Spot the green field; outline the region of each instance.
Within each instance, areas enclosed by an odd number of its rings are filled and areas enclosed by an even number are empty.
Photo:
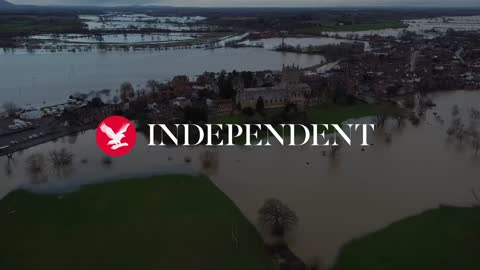
[[[0,269],[24,270],[39,269],[59,270],[112,269],[179,269],[214,269],[223,270],[227,269],[250,270],[271,269],[271,261],[255,228],[245,218],[233,203],[205,177],[177,176],[163,176],[146,179],[135,179],[84,187],[79,191],[61,196],[55,195],[39,195],[24,191],[15,191],[0,201],[0,230],[2,234],[0,245]],[[238,241],[232,240],[232,230]]]
[[[438,209],[427,211],[421,214],[395,223],[379,231],[353,241],[345,246],[332,270],[352,270],[357,269],[380,270],[425,270],[429,269],[442,270],[468,270],[479,269],[478,255],[480,239],[480,208],[464,208],[442,207]]]
[[[326,23],[319,26],[306,27],[298,31],[307,34],[319,34],[323,32],[335,32],[344,31],[351,32],[360,31],[379,30],[393,28],[393,29],[402,28],[408,27],[400,21],[374,21],[370,22],[367,21],[363,22],[359,22],[348,25],[339,25],[329,22]]]

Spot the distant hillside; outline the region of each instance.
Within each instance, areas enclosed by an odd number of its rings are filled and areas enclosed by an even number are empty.
[[[15,5],[11,3],[4,0],[0,0],[0,8],[14,7]]]

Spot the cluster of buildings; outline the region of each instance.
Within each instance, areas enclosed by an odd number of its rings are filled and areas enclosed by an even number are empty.
[[[318,85],[312,88],[313,93],[320,94],[329,87],[340,85],[346,93],[361,99],[369,101],[374,101],[378,99],[402,96],[412,93],[424,93],[434,91],[462,89],[480,89],[480,32],[460,32],[450,31],[445,35],[429,39],[414,34],[406,35],[400,38],[373,36],[368,39],[370,50],[360,54],[356,54],[340,61],[331,69],[308,73],[308,80]]]
[[[305,106],[311,93],[311,89],[309,85],[303,82],[301,82],[300,77],[302,73],[300,67],[292,65],[293,66],[283,66],[281,74],[281,79],[279,83],[274,85],[257,87],[246,88],[242,86],[236,91],[236,95],[235,102],[242,108],[250,107],[251,108],[256,108],[258,102],[262,99],[265,109],[284,107],[289,104],[293,104],[299,107]]]
[[[230,113],[236,110],[240,111],[246,108],[257,109],[257,103],[261,101],[264,109],[279,108],[284,107],[290,104],[294,104],[299,107],[303,107],[308,101],[311,94],[311,89],[309,85],[302,81],[303,71],[298,65],[284,66],[281,71],[237,72],[205,73],[198,76],[193,80],[186,76],[177,76],[167,83],[147,83],[146,95],[137,97],[135,102],[146,104],[147,109],[157,117],[165,120],[181,118],[187,108],[198,108],[205,109],[210,113]]]
[[[246,108],[256,109],[261,101],[264,109],[280,108],[293,104],[301,108],[305,106],[322,103],[346,101],[350,98],[370,102],[405,96],[414,93],[424,93],[435,91],[461,89],[480,89],[480,32],[461,32],[449,31],[446,35],[430,38],[410,33],[397,38],[391,37],[372,36],[368,38],[369,50],[350,50],[349,56],[313,69],[302,69],[296,65],[285,66],[279,71],[204,73],[191,82],[187,76],[178,76],[163,86],[163,90],[159,92],[165,95],[170,111],[191,106],[203,106],[213,113],[228,113]],[[167,114],[164,110],[160,114]]]

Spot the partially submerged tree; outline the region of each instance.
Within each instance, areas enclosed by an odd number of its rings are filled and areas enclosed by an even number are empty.
[[[456,135],[459,133],[463,133],[463,130],[464,126],[460,118],[456,118],[454,119],[453,119],[451,124],[449,128],[447,130],[447,135],[450,136]]]
[[[103,166],[107,168],[111,167],[111,166],[113,162],[113,160],[108,156],[104,156],[106,157],[103,157],[101,161]]]
[[[49,154],[50,161],[52,162],[53,166],[59,168],[68,166],[72,164],[74,155],[68,151],[64,148],[61,148],[63,149],[56,151],[58,150],[51,151]]]
[[[73,159],[74,155],[70,152],[68,151],[64,148],[60,149],[62,150],[55,150],[50,152],[49,155],[49,159],[53,167],[55,173],[59,176],[65,177],[69,175],[73,172],[73,165],[72,167]]]
[[[458,116],[460,112],[459,106],[458,105],[454,105],[452,108],[452,113],[451,111],[452,116]]]
[[[288,232],[295,228],[298,224],[298,218],[295,213],[286,205],[277,199],[271,198],[266,200],[263,206],[259,210],[258,224],[263,228],[268,229],[273,236],[282,237]]]
[[[331,157],[329,158],[335,159],[338,153],[341,150],[342,144],[340,140],[337,144],[331,146],[329,156]]]
[[[447,134],[451,140],[452,136],[460,143],[465,142],[463,141],[470,142],[474,151],[475,156],[477,156],[480,149],[480,132],[478,131],[476,123],[473,121],[471,121],[469,127],[465,129],[465,125],[462,122],[460,118],[455,118],[452,122],[450,126],[447,130]]]

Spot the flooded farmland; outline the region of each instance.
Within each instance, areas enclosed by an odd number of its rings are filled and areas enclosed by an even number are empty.
[[[326,264],[332,264],[340,247],[350,240],[381,228],[392,222],[444,204],[462,206],[469,206],[475,202],[470,190],[479,188],[480,160],[467,142],[461,143],[448,139],[446,131],[452,119],[451,112],[454,105],[461,104],[460,115],[467,121],[470,108],[479,109],[480,92],[457,91],[435,94],[431,97],[437,106],[427,112],[420,125],[414,126],[407,122],[399,126],[395,121],[389,121],[375,132],[371,147],[344,147],[335,159],[324,155],[325,148],[305,147],[286,148],[273,146],[269,148],[241,147],[211,148],[200,147],[190,148],[178,148],[146,147],[147,141],[143,136],[138,136],[137,144],[130,154],[107,163],[101,160],[103,156],[95,143],[93,131],[37,146],[14,155],[12,160],[2,157],[0,163],[3,169],[0,173],[0,198],[17,188],[25,188],[38,192],[60,193],[73,190],[87,184],[109,181],[122,178],[170,173],[206,173],[215,184],[233,200],[252,223],[256,223],[257,211],[265,199],[275,197],[288,204],[297,214],[300,221],[298,230],[289,235],[289,242],[293,250],[305,260],[316,257]],[[28,157],[36,153],[46,153],[63,148],[75,153],[73,165],[60,173],[47,165],[40,175],[31,175],[26,168]],[[217,163],[205,169],[204,160],[207,150]],[[385,140],[385,133],[391,133],[391,143]],[[371,122],[370,118],[357,121]]]

